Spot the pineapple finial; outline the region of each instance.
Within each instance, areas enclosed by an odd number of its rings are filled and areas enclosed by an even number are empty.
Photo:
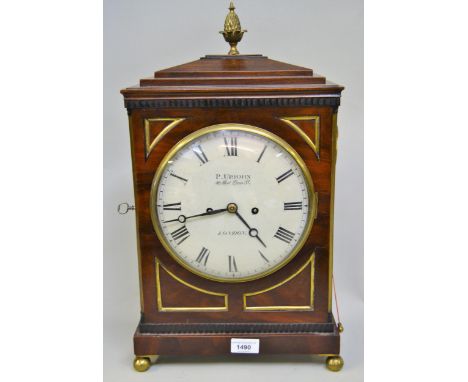
[[[232,0],[230,0],[229,12],[225,19],[224,30],[220,32],[224,37],[225,41],[229,43],[231,47],[230,51],[227,53],[230,55],[239,55],[239,52],[237,48],[237,44],[242,40],[243,34],[248,30],[242,30],[239,18],[235,11],[235,7]]]

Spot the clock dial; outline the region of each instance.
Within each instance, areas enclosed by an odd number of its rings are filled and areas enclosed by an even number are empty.
[[[214,280],[236,282],[251,280],[270,274],[291,260],[302,246],[311,228],[314,214],[313,185],[307,168],[296,152],[282,139],[262,129],[244,125],[226,124],[205,128],[188,136],[172,149],[164,159],[155,176],[151,192],[151,211],[153,223],[158,236],[171,255],[182,265],[198,275]]]

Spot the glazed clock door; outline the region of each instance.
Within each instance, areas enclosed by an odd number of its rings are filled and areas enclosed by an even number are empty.
[[[258,127],[236,124],[222,124],[203,128],[187,136],[171,149],[162,161],[154,177],[151,190],[150,206],[151,216],[155,231],[164,247],[177,262],[194,274],[215,281],[233,283],[254,280],[271,274],[292,260],[301,248],[310,233],[316,211],[314,187],[310,174],[304,162],[293,148],[278,136]]]

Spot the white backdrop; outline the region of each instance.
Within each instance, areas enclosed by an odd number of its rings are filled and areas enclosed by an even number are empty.
[[[180,0],[104,0],[104,375],[106,381],[162,380],[193,380],[216,381],[222,375],[225,382],[256,376],[260,380],[276,381],[316,379],[322,381],[331,380],[362,381],[363,377],[363,7],[362,0],[305,0],[283,1],[278,0],[234,1],[242,24],[248,32],[239,46],[240,53],[259,53],[277,60],[308,67],[345,87],[339,112],[339,133],[335,212],[335,276],[340,304],[340,313],[345,329],[342,339],[342,352],[346,365],[340,374],[332,374],[325,369],[323,360],[306,357],[275,357],[251,358],[245,361],[220,357],[205,359],[185,357],[181,359],[163,358],[144,375],[136,374],[132,368],[133,355],[132,336],[139,318],[138,274],[134,213],[120,217],[115,210],[120,202],[133,203],[130,146],[126,112],[119,90],[137,83],[140,78],[151,76],[154,71],[198,59],[206,54],[224,54],[229,48],[218,31],[222,29],[229,1],[217,0],[184,1]]]

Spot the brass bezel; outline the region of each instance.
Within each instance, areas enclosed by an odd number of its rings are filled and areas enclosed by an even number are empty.
[[[232,283],[238,283],[256,280],[269,275],[275,272],[290,262],[302,248],[310,234],[316,213],[315,193],[312,178],[308,169],[305,163],[297,152],[284,140],[278,136],[266,130],[254,126],[235,123],[224,123],[205,127],[188,135],[181,140],[173,147],[169,151],[161,161],[153,179],[150,195],[150,213],[153,226],[158,238],[166,250],[175,261],[183,267],[193,273],[201,277],[212,281]],[[239,278],[235,279],[218,277],[206,274],[192,267],[179,258],[173,249],[167,241],[165,236],[162,232],[155,208],[157,191],[160,179],[169,161],[184,147],[204,135],[224,130],[235,130],[242,131],[262,136],[269,139],[283,148],[296,162],[304,175],[309,195],[309,200],[308,219],[302,235],[298,242],[289,255],[282,262],[262,273],[247,277]]]

